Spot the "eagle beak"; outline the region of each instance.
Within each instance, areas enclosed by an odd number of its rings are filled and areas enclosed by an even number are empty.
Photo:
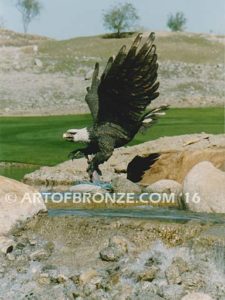
[[[73,141],[74,135],[77,133],[73,132],[75,133],[69,132],[67,132],[63,134],[63,139],[67,140],[68,141]]]

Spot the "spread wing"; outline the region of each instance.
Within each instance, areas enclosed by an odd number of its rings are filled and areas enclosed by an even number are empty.
[[[92,79],[92,83],[90,87],[87,87],[87,93],[85,99],[85,100],[88,105],[91,112],[92,117],[94,122],[98,121],[97,120],[98,113],[99,109],[99,103],[98,88],[100,81],[98,78],[99,69],[99,65],[100,64],[96,63],[94,73],[93,71]]]
[[[154,39],[154,33],[151,33],[147,40],[138,52],[138,48],[141,42],[142,36],[141,34],[138,35],[127,54],[126,49],[124,45],[117,55],[115,59],[110,58],[103,74],[98,88],[99,100],[98,122],[114,122],[126,128],[128,126],[132,128],[140,125],[141,118],[147,106],[154,99],[160,94],[157,91],[159,85],[158,81],[156,84],[158,67],[157,60],[156,48],[153,43]]]
[[[153,43],[154,39],[154,34],[152,32],[142,47],[138,50],[140,44],[142,39],[142,34],[139,34],[136,38],[128,52],[126,52],[126,48],[124,45],[115,58],[110,57],[100,80],[98,79],[99,65],[96,64],[94,73],[93,73],[92,84],[88,91],[86,99],[95,121],[99,123],[106,122],[112,122],[118,124],[127,129],[134,130],[139,128],[141,124],[143,114],[146,108],[150,103],[154,99],[159,95],[158,91],[159,84],[156,80],[158,67],[157,60],[156,48]]]

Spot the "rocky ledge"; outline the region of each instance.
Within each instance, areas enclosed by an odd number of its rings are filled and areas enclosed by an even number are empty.
[[[139,170],[135,164],[130,167],[131,178],[135,172],[139,171],[139,175],[140,183],[146,186],[159,180],[164,179],[169,179],[177,181],[181,183],[188,172],[193,166],[202,161],[209,161],[213,163],[215,167],[225,170],[225,134],[216,135],[204,134],[198,134],[169,137],[164,137],[138,145],[130,147],[123,147],[115,150],[113,156],[105,163],[101,167],[104,181],[111,181],[115,174],[119,175],[123,177],[127,177],[127,168],[129,164],[137,155],[141,157],[147,157],[155,153],[159,153],[159,157],[149,169],[145,165],[146,171]],[[87,163],[85,159],[79,159],[73,161],[69,160],[53,167],[43,167],[32,173],[25,175],[23,181],[28,184],[36,187],[40,190],[63,191],[67,190],[75,181],[88,179],[86,171],[87,167]]]

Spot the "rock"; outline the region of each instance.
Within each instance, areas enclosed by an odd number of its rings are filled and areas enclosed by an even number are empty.
[[[183,189],[184,205],[192,211],[197,212],[205,212],[209,213],[213,212],[220,213],[225,213],[225,172],[218,169],[210,162],[204,161],[194,166],[185,178],[183,185]]]
[[[168,284],[179,284],[183,281],[182,280],[179,270],[177,266],[173,264],[170,264],[172,265],[168,267],[165,272],[166,278],[168,282]]]
[[[47,251],[43,249],[39,249],[41,250],[38,250],[34,252],[30,255],[30,259],[34,261],[39,261],[46,260],[50,255],[51,254]]]
[[[117,235],[115,235],[109,239],[108,247],[104,248],[100,253],[100,258],[105,261],[118,261],[124,254],[128,252],[129,242],[125,237]]]
[[[91,184],[79,184],[75,185],[71,187],[70,187],[69,191],[75,193],[98,193],[105,192],[105,190],[104,190],[99,186]]]
[[[162,180],[164,179],[157,181],[146,188],[146,192],[151,193],[165,193],[169,194],[174,193],[178,198],[182,191],[182,187],[181,184],[173,180],[166,179]]]
[[[178,149],[170,151],[164,151],[160,152],[160,156],[158,160],[146,171],[144,173],[141,180],[141,184],[146,186],[152,184],[157,181],[164,179],[170,179],[182,183],[185,177],[192,168],[193,167],[200,162],[205,161],[209,161],[213,163],[217,168],[222,168],[224,164],[225,151],[225,147],[224,143],[221,147],[208,148],[210,144],[210,140],[205,139],[203,143],[203,136],[201,142],[196,144],[185,147],[180,147],[173,145]],[[185,141],[184,136],[180,136],[180,142]],[[201,147],[208,147],[205,149],[201,149]],[[173,143],[172,138],[170,143]],[[202,146],[204,142],[205,146]],[[211,145],[213,142],[211,140]],[[171,149],[173,146],[171,144]]]
[[[112,261],[113,262],[117,261],[122,257],[123,253],[123,251],[117,247],[113,246],[109,246],[100,251],[100,258],[104,261],[108,261],[108,262]]]
[[[43,63],[40,59],[36,58],[35,58],[34,62],[37,67],[42,68],[43,67]]]
[[[113,297],[112,299],[115,300],[124,300],[131,299],[132,288],[131,285],[125,283],[121,286],[122,285],[119,285],[119,289],[117,286],[118,291]]]
[[[63,274],[58,274],[57,279],[57,283],[61,284],[59,283],[66,283],[64,282],[68,281],[68,277]]]
[[[5,254],[12,252],[14,248],[15,244],[15,242],[11,239],[8,238],[4,236],[0,236],[0,251]]]
[[[95,284],[90,283],[86,283],[88,284],[85,284],[83,288],[83,292],[85,296],[90,296],[96,289],[96,288]]]
[[[114,192],[117,193],[135,193],[140,194],[142,190],[141,188],[138,184],[134,183],[131,181],[127,179],[120,176],[116,176],[112,181],[112,184]]]
[[[201,274],[195,271],[191,272],[186,272],[181,275],[182,279],[182,284],[185,288],[187,290],[198,290],[204,286],[205,284],[204,277],[203,279],[203,274]]]
[[[174,258],[171,265],[167,268],[165,272],[166,278],[169,284],[174,284],[172,285],[179,284],[182,282],[182,274],[188,271],[189,269],[186,261],[181,257],[174,257]]]
[[[83,285],[85,285],[87,283],[93,278],[98,275],[97,271],[93,269],[89,269],[80,274],[79,279],[79,283]]]
[[[134,300],[163,300],[163,298],[158,295],[152,293],[147,291],[144,291],[142,292],[133,298],[131,299]]]
[[[35,246],[37,244],[37,240],[33,238],[34,239],[29,239],[29,243],[31,246]]]
[[[14,261],[16,259],[14,254],[10,253],[7,253],[6,256],[9,261]]]
[[[180,285],[166,285],[168,286],[163,286],[162,290],[162,294],[165,299],[170,300],[180,300],[185,294],[183,287]]]
[[[50,282],[50,278],[48,274],[46,273],[41,273],[37,281],[40,285],[49,285],[51,281]]]
[[[128,252],[128,248],[130,243],[125,237],[117,235],[115,235],[109,239],[109,246],[114,247],[116,247],[122,251],[120,252],[126,253]]]
[[[149,267],[144,269],[144,271],[140,272],[137,277],[137,280],[140,281],[148,281],[150,282],[154,280],[159,270],[157,267],[153,266],[154,267]]]
[[[180,274],[184,274],[182,273],[189,271],[189,268],[187,263],[183,258],[178,256],[179,257],[175,257],[172,262],[172,264],[176,266],[178,269]]]
[[[151,255],[152,256],[148,257],[147,262],[146,260],[145,266],[151,267],[152,266],[156,266],[160,265],[165,258],[162,253],[163,252],[158,251],[154,251]]]
[[[204,293],[191,293],[187,295],[182,298],[181,300],[213,300],[213,298],[210,298],[212,297]]]
[[[16,226],[19,221],[24,221],[29,218],[33,217],[36,214],[41,211],[46,211],[46,207],[44,203],[40,193],[35,189],[29,186],[15,180],[0,176],[0,235],[6,235],[12,228]]]

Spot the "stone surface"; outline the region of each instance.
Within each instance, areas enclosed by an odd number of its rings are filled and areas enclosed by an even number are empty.
[[[115,235],[113,236],[109,239],[109,245],[112,246],[116,247],[121,250],[121,251],[125,253],[128,252],[129,245],[130,243],[127,238],[123,237],[124,236]]]
[[[6,234],[20,221],[24,221],[28,218],[32,217],[36,214],[41,211],[46,211],[46,207],[42,199],[40,194],[34,188],[24,184],[15,180],[0,176],[0,235]]]
[[[13,240],[9,238],[4,236],[0,236],[0,251],[5,254],[12,252],[15,245],[15,244],[14,240]]]
[[[168,282],[168,284],[180,284],[182,281],[181,275],[177,266],[172,264],[173,265],[169,266],[165,272],[166,277]]]
[[[97,271],[94,269],[89,269],[85,271],[80,274],[79,279],[79,283],[83,285],[87,283],[92,279],[98,275]]]
[[[217,168],[223,168],[225,160],[225,135],[221,136],[221,141],[223,146],[217,148],[212,145],[216,145],[215,140],[217,139],[216,135],[214,141],[210,139],[205,138],[205,140],[203,135],[196,143],[185,146],[185,141],[182,148],[178,147],[176,138],[170,140],[176,144],[170,146],[172,151],[165,151],[161,152],[160,158],[156,161],[152,167],[144,173],[141,183],[145,185],[148,185],[162,179],[169,179],[174,180],[182,184],[183,181],[188,172],[197,164],[202,161],[209,161],[213,163]],[[177,144],[177,149],[172,150],[173,146],[175,148]],[[177,138],[183,139],[183,137],[181,136]],[[210,148],[210,143],[212,148]]]
[[[191,293],[189,294],[184,296],[181,300],[213,300],[213,298],[210,298],[212,297],[204,293]]]
[[[183,185],[183,191],[184,203],[188,209],[197,212],[209,212],[225,213],[225,172],[218,169],[210,162],[206,161],[199,163],[192,168],[185,178]]]
[[[173,193],[178,196],[179,196],[180,192],[181,194],[182,188],[181,184],[173,180],[164,179],[157,181],[156,182],[152,184],[147,187],[146,186],[146,191],[150,193],[169,193],[167,194]]]
[[[103,261],[114,262],[119,260],[123,254],[123,252],[118,248],[114,246],[109,246],[100,251],[100,257]]]
[[[114,150],[113,156],[105,163],[100,166],[103,174],[103,181],[111,181],[116,173],[121,177],[126,177],[126,168],[130,161],[137,155],[145,157],[152,153],[160,153],[160,157],[154,164],[151,169],[144,172],[140,184],[147,186],[161,179],[170,179],[182,183],[186,175],[193,166],[197,163],[204,160],[210,160],[217,168],[223,168],[225,161],[225,138],[224,134],[219,135],[197,134],[172,137],[164,137],[138,145],[130,147],[124,147]],[[28,174],[24,177],[24,182],[38,187],[38,189],[46,190],[67,191],[69,187],[73,185],[75,180],[88,180],[88,175],[86,171],[87,167],[87,160],[82,158],[73,161],[69,160],[53,167],[44,167],[32,173]],[[195,142],[190,144],[194,139]]]
[[[150,281],[150,282],[154,280],[159,270],[160,269],[154,266],[151,267],[148,267],[143,271],[138,274],[137,279],[139,281]]]
[[[23,299],[82,299],[95,300],[99,299],[137,300],[149,299],[180,300],[188,293],[203,291],[214,299],[223,299],[225,288],[225,277],[224,272],[218,265],[224,265],[224,248],[221,253],[216,249],[210,249],[207,245],[201,250],[193,241],[200,238],[200,232],[204,232],[210,225],[198,224],[199,232],[196,228],[196,224],[180,223],[148,222],[150,220],[120,219],[120,223],[110,218],[99,218],[59,217],[49,218],[45,213],[36,218],[32,218],[26,225],[11,232],[11,237],[16,243],[14,250],[6,255],[0,253],[0,299],[13,299],[18,295]],[[108,247],[113,247],[122,251],[122,255],[118,261],[105,262],[100,259],[98,254],[101,248],[105,246],[108,241]],[[182,281],[177,284],[168,284],[165,270],[175,267]],[[176,246],[169,247],[158,240],[163,238],[166,243],[171,239],[177,241]],[[49,250],[47,259],[42,254]],[[35,240],[35,244],[31,245],[30,240]],[[183,239],[177,238],[178,233]],[[171,279],[175,273],[171,272]],[[194,228],[194,237],[191,233]],[[31,257],[39,259],[34,261]]]
[[[116,176],[112,181],[112,186],[115,193],[135,193],[139,194],[142,191],[140,186],[127,179],[120,176]]]

